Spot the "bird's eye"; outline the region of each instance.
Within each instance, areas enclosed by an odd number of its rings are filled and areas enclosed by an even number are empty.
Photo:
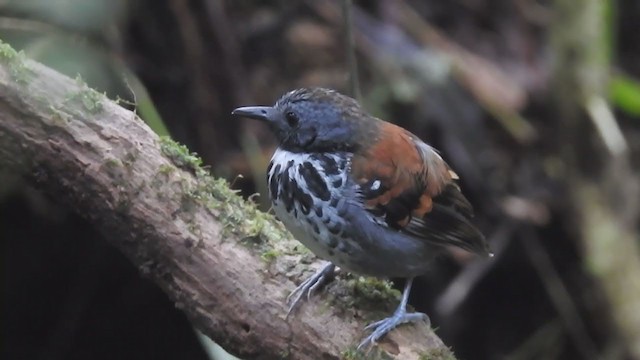
[[[295,112],[290,111],[285,114],[285,116],[286,120],[289,125],[289,126],[294,127],[298,124],[299,120],[298,116],[294,113]]]

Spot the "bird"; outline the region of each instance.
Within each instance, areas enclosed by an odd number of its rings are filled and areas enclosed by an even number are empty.
[[[484,256],[492,256],[486,239],[472,222],[473,207],[461,192],[458,176],[435,149],[404,128],[372,116],[354,99],[331,89],[317,87],[295,89],[281,96],[273,106],[251,106],[235,108],[231,115],[259,120],[266,123],[277,139],[278,145],[267,168],[268,190],[275,214],[295,238],[325,262],[319,270],[300,284],[288,297],[289,313],[302,301],[333,277],[337,267],[355,274],[383,278],[406,278],[399,305],[391,316],[368,325],[364,331],[372,331],[357,347],[361,350],[374,344],[399,325],[422,321],[430,325],[429,317],[425,313],[407,311],[407,304],[414,277],[426,274],[433,259],[451,247],[457,247]]]

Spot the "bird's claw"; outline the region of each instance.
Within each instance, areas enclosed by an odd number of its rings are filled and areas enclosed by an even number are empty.
[[[358,345],[357,349],[360,351],[374,344],[389,332],[399,325],[406,323],[412,322],[425,321],[429,327],[430,325],[430,319],[426,314],[417,312],[413,313],[408,313],[403,309],[399,309],[393,316],[380,320],[366,326],[364,330],[369,330],[374,329],[372,333],[368,336]]]
[[[309,300],[311,295],[317,291],[329,279],[334,275],[335,265],[328,263],[307,279],[306,279],[287,296],[286,303],[290,305],[287,313],[287,317],[295,308],[302,298],[306,294],[307,301]]]

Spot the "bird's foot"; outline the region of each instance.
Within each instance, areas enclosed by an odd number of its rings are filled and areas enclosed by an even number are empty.
[[[385,335],[399,325],[406,323],[423,321],[426,322],[427,326],[430,326],[430,319],[426,314],[417,312],[408,313],[404,307],[399,307],[392,316],[373,323],[365,327],[365,330],[369,330],[373,329],[373,332],[360,343],[357,349],[360,350],[367,348],[369,346],[374,344]]]
[[[322,268],[301,283],[297,288],[293,290],[287,298],[286,301],[289,306],[287,318],[290,314],[305,295],[308,300],[313,293],[333,277],[335,270],[335,266],[331,263],[327,262]]]

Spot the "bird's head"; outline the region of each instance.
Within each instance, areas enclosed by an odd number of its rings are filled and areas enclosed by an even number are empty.
[[[286,93],[272,106],[259,106],[241,107],[234,110],[233,115],[257,119],[267,123],[280,143],[280,147],[288,151],[300,152],[355,151],[362,140],[367,138],[367,134],[374,130],[379,120],[372,117],[366,113],[354,99],[332,90],[321,88],[302,88]]]

